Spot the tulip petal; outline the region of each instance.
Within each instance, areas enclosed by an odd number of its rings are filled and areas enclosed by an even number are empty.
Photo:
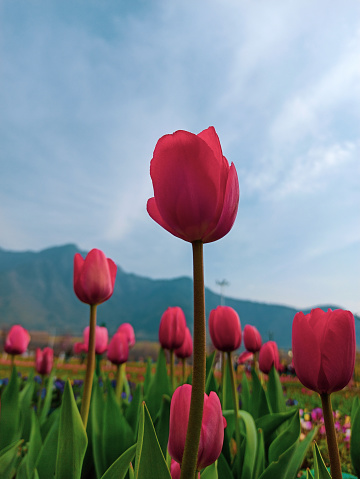
[[[180,234],[166,223],[162,217],[159,211],[154,196],[147,201],[147,211],[151,218],[162,227],[169,232],[175,236],[180,238],[186,241],[189,241],[186,236]]]
[[[192,389],[191,385],[186,384],[176,389],[172,397],[170,409],[170,423],[168,449],[169,453],[172,458],[179,463],[181,463],[184,451],[186,436],[188,425],[190,408],[191,394]]]
[[[211,392],[208,397],[205,393],[203,415],[198,455],[197,469],[202,469],[216,461],[220,454],[222,449],[224,437],[224,426],[221,406],[219,398],[215,392]]]

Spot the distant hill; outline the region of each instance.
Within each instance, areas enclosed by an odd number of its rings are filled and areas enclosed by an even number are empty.
[[[0,329],[19,323],[28,329],[46,331],[60,335],[67,333],[81,336],[83,328],[88,324],[88,307],[77,299],[73,290],[73,257],[76,252],[80,252],[85,257],[86,253],[72,244],[49,248],[39,252],[13,252],[0,249]],[[192,330],[193,308],[192,279],[187,277],[171,279],[156,280],[125,272],[118,266],[114,293],[110,300],[98,307],[98,324],[105,323],[112,335],[122,322],[130,322],[134,327],[137,338],[145,340],[157,340],[160,317],[168,306],[179,306],[183,309],[189,325]],[[286,306],[234,299],[226,297],[225,304],[234,308],[239,314],[242,326],[253,323],[259,330],[265,342],[270,337],[276,341],[280,347],[286,348],[291,346],[291,335],[292,321],[297,310]],[[220,305],[220,295],[206,288],[205,294],[207,319],[210,311]],[[356,321],[357,335],[357,344],[360,345],[360,321]],[[323,305],[322,309],[337,308],[333,305]]]

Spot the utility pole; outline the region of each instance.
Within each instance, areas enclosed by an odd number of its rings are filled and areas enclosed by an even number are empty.
[[[228,286],[230,283],[225,279],[221,280],[216,280],[216,284],[220,286],[220,305],[224,306],[224,296],[223,291],[224,287]]]

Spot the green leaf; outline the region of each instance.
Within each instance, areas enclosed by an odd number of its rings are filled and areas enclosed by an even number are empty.
[[[250,403],[251,405],[249,384],[245,371],[243,373],[242,380],[241,385],[242,383],[241,396],[241,409],[251,413],[250,405]]]
[[[3,431],[0,435],[0,451],[10,444],[11,444],[20,439],[21,435],[20,410],[19,399],[19,383],[16,368],[14,365],[10,379],[1,397],[0,431]],[[5,430],[7,434],[3,434]]]
[[[152,381],[152,359],[148,357],[146,370],[144,384],[143,386],[144,394],[145,396],[148,392],[150,385]]]
[[[16,479],[30,479],[30,477],[28,473],[28,455],[25,455],[22,459],[17,469],[16,474]]]
[[[45,422],[47,417],[50,410],[52,400],[54,379],[55,380],[54,372],[52,372],[48,378],[47,382],[45,399],[44,400],[41,410],[38,412],[40,424],[41,425]]]
[[[155,418],[160,409],[163,395],[167,395],[171,397],[171,391],[169,379],[167,372],[166,360],[164,351],[161,347],[160,349],[157,362],[156,372],[152,380],[145,398],[145,401],[149,410],[151,416]]]
[[[255,465],[253,469],[252,479],[257,479],[261,475],[265,468],[265,450],[263,432],[261,429],[258,429],[257,434],[257,445],[255,461]]]
[[[87,426],[87,432],[89,440],[89,447],[86,456],[86,465],[88,465],[87,461],[91,460],[91,450],[92,452],[92,459],[94,463],[96,472],[96,477],[99,478],[106,471],[106,467],[104,461],[102,442],[103,440],[103,427],[105,404],[102,390],[99,384],[97,376],[94,375],[88,425]]]
[[[218,479],[218,472],[217,465],[217,461],[215,461],[215,462],[204,469],[201,474],[201,479]]]
[[[292,419],[288,427],[278,436],[275,439],[271,444],[269,448],[268,454],[270,463],[277,461],[281,454],[285,452],[290,446],[296,442],[300,435],[300,421],[299,414],[295,414]]]
[[[50,417],[53,416],[54,418],[51,423],[51,427],[47,433],[40,451],[36,464],[36,468],[40,479],[46,479],[54,477],[55,473],[56,465],[57,450],[59,430],[60,419],[60,415],[53,413]],[[48,422],[50,418],[48,418]]]
[[[235,408],[234,407],[233,397],[232,386],[232,380],[230,370],[233,367],[231,363],[229,368],[228,359],[227,357],[226,359],[225,372],[225,384],[224,388],[225,392],[225,401],[222,401],[222,408],[227,410]],[[224,361],[225,359],[225,354],[224,356]],[[237,390],[236,393],[237,395]]]
[[[38,418],[34,410],[32,408],[31,413],[31,427],[30,438],[28,448],[28,453],[27,455],[28,459],[27,464],[29,478],[33,476],[37,459],[39,455],[42,445],[42,440],[41,436],[39,423]]]
[[[142,388],[141,384],[138,384],[136,388],[131,402],[125,412],[125,416],[132,429],[135,435],[137,432],[138,424],[139,420],[141,403],[143,399]]]
[[[23,440],[18,440],[9,445],[0,451],[0,477],[3,479],[10,479],[14,476],[13,472],[13,468],[17,458],[19,448],[23,442]]]
[[[309,469],[307,469],[307,472],[306,479],[314,479],[314,477]]]
[[[273,365],[269,373],[268,377],[267,390],[267,394],[272,413],[278,413],[286,411],[286,405],[283,390],[278,373]]]
[[[21,436],[25,442],[29,442],[30,433],[32,422],[32,409],[33,411],[32,403],[35,386],[35,382],[33,379],[34,374],[32,369],[32,374],[30,374],[23,389],[19,394],[19,402],[21,411],[22,425],[22,431]]]
[[[262,386],[259,378],[255,370],[252,368],[252,389],[250,411],[255,420],[265,415],[270,414],[270,408],[266,394]]]
[[[136,444],[134,444],[121,455],[109,468],[101,478],[102,479],[124,479],[129,468],[130,463],[134,459],[136,451]]]
[[[105,403],[102,436],[101,444],[102,448],[102,453],[104,460],[104,469],[107,470],[119,457],[124,452],[135,442],[134,434],[122,412],[114,391],[108,379],[107,389],[108,393]]]
[[[219,478],[224,479],[233,479],[233,475],[230,467],[224,455],[221,453],[217,461],[218,473]]]
[[[244,445],[244,453],[243,457],[242,466],[241,479],[251,478],[252,476],[255,464],[257,449],[257,432],[254,420],[252,416],[248,412],[244,411],[239,411],[239,416],[243,422],[245,426],[245,441],[243,441]]]
[[[139,428],[136,452],[135,467],[135,479],[171,479],[170,473],[160,447],[151,418],[148,410],[144,402],[143,402],[140,415]]]
[[[213,391],[217,394],[218,394],[219,390],[219,388],[216,380],[214,376],[213,370],[211,370],[208,375],[207,378],[205,388],[205,392],[208,396],[212,390]]]
[[[159,443],[164,457],[166,456],[167,447],[169,435],[170,410],[171,400],[169,396],[163,396],[160,410],[155,426],[155,428]]]
[[[313,448],[314,454],[314,479],[331,479],[331,476],[329,472],[326,467],[318,447],[316,443],[315,443]]]
[[[357,476],[360,476],[360,401],[358,397],[356,397],[353,402],[351,414],[351,431],[350,454],[352,466]]]
[[[264,440],[265,450],[267,451],[271,442],[274,437],[274,434],[277,428],[286,421],[291,418],[295,415],[299,415],[298,409],[293,409],[283,413],[278,413],[268,414],[261,417],[255,420],[256,427],[262,430],[264,435]]]
[[[55,479],[80,479],[82,466],[83,461],[87,445],[87,439],[86,432],[77,407],[69,379],[65,386],[62,402],[61,410],[58,447],[57,454]]]

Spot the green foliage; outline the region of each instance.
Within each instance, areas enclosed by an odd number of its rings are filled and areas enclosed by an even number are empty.
[[[355,472],[358,477],[360,476],[360,401],[359,397],[356,397],[353,402],[353,405],[351,413],[351,420],[352,426],[351,431],[351,435],[350,454],[352,466]]]
[[[21,436],[21,422],[20,420],[21,412],[19,394],[19,383],[16,368],[14,365],[10,379],[10,380],[1,397],[0,431],[0,452],[7,446],[19,440]]]
[[[155,373],[151,380],[147,393],[145,395],[145,401],[151,416],[155,418],[161,407],[162,396],[166,395],[171,397],[171,391],[169,379],[167,372],[166,360],[164,350],[161,348],[159,352],[156,369]]]

